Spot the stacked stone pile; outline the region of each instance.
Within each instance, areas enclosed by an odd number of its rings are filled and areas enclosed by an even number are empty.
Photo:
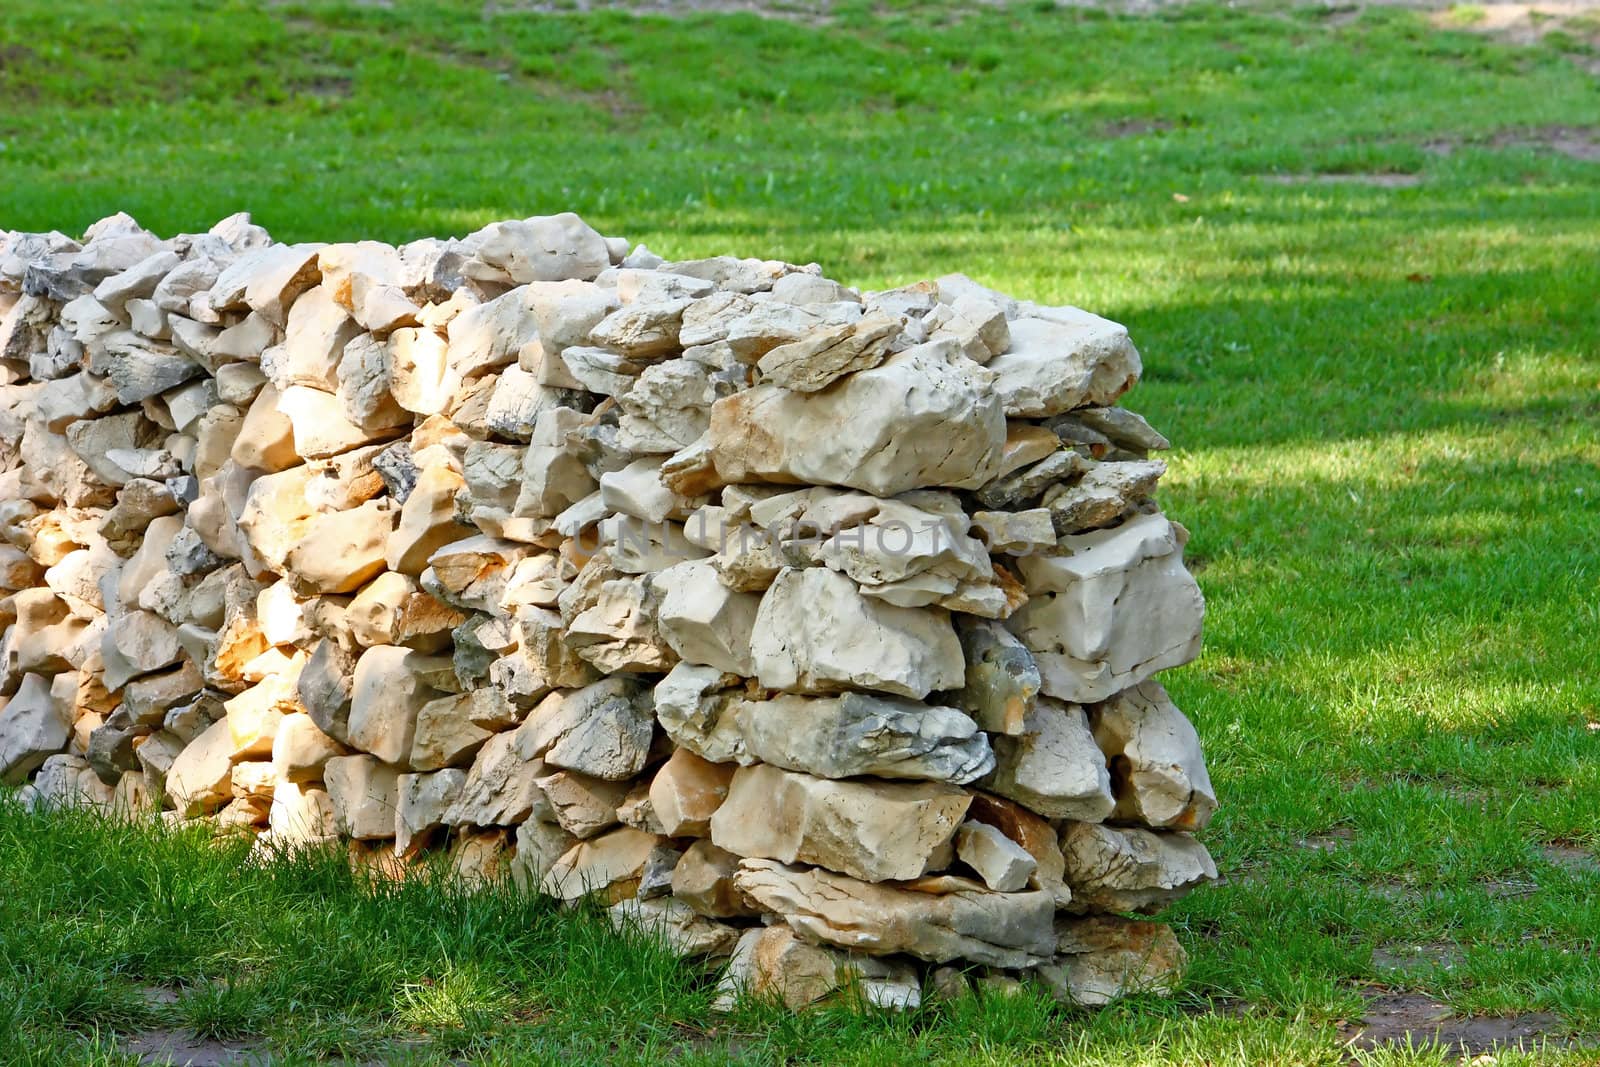
[[[926,977],[945,987],[966,971],[998,986],[1033,971],[1069,1000],[1094,1005],[1132,987],[1169,988],[1183,955],[1167,927],[1123,916],[1157,909],[1216,873],[1196,837],[1216,806],[1195,732],[1153,676],[1197,655],[1203,602],[1181,559],[1187,534],[1152,502],[1167,440],[1116,400],[1139,378],[1140,360],[1123,327],[1083,311],[1011,300],[960,275],[865,295],[793,264],[727,257],[671,263],[565,215],[495,223],[460,240],[279,245],[244,215],[164,241],[119,214],[74,240],[57,233],[0,235],[0,777],[36,806],[81,803],[241,829],[264,851],[339,841],[364,868],[399,877],[431,849],[469,881],[504,876],[568,901],[599,893],[618,923],[645,926],[682,952],[728,958],[723,983],[805,1004],[849,983],[877,1004],[915,1004]]]

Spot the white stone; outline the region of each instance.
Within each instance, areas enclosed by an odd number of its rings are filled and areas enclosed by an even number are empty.
[[[931,691],[961,688],[965,663],[955,631],[944,613],[903,608],[866,598],[849,578],[829,570],[814,568],[781,572],[762,599],[751,645],[757,674],[765,687],[800,692],[822,692],[854,686],[922,699]]]
[[[931,485],[975,489],[995,476],[1006,434],[1004,415],[987,371],[956,353],[953,345],[933,344],[906,350],[872,369],[849,376],[835,388],[807,395],[764,384],[717,401],[712,407],[711,438],[717,471],[727,482],[754,481],[803,482],[849,486],[884,497]]]
[[[1023,557],[1020,564],[1030,601],[1006,623],[1033,653],[1041,675],[1043,693],[1064,700],[1090,704],[1139,683],[1157,671],[1189,662],[1199,653],[1204,604],[1197,585],[1182,564],[1182,548],[1188,534],[1159,514],[1138,516],[1113,529],[1061,538],[1061,555]]]

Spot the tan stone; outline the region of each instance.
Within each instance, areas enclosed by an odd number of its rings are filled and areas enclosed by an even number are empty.
[[[399,796],[397,771],[368,754],[331,758],[325,766],[324,778],[333,809],[338,833],[359,840],[383,840],[396,836],[396,812]]]
[[[896,779],[926,779],[966,785],[993,770],[994,758],[987,738],[969,716],[953,708],[923,704],[900,698],[848,692],[835,697],[807,697],[782,693],[767,701],[742,701],[731,713],[749,756],[765,763],[826,778],[869,776]]]
[[[355,639],[365,646],[386,645],[404,646],[422,652],[438,652],[450,645],[450,631],[465,620],[464,614],[423,591],[414,578],[394,571],[384,571],[361,589],[349,605],[346,620]]]
[[[756,915],[760,912],[746,900],[733,883],[741,857],[715,846],[710,840],[701,839],[692,843],[684,852],[673,869],[671,881],[672,894],[699,914],[715,918],[732,918]]]
[[[497,886],[508,880],[514,853],[510,829],[499,828],[460,834],[450,848],[448,861],[451,880],[468,892],[478,891]]]
[[[213,724],[191,743],[181,749],[165,773],[165,794],[172,807],[184,817],[194,817],[218,810],[232,799],[231,778],[235,748],[229,723],[223,720]],[[150,743],[139,748],[141,759],[146,757]],[[153,757],[157,754],[153,751],[147,755]]]
[[[1188,535],[1160,514],[1136,516],[1114,529],[1061,538],[1063,555],[1025,557],[1020,562],[1030,599],[1006,624],[1033,653],[1041,675],[1043,692],[1063,700],[1093,703],[1146,679],[1159,670],[1186,663],[1198,655],[1204,604],[1197,586],[1182,564],[1182,547]]]
[[[271,759],[279,727],[286,717],[304,713],[297,694],[296,677],[273,675],[224,703],[225,721],[228,725],[235,760]]]
[[[1054,954],[1053,902],[1046,892],[997,894],[960,879],[931,879],[905,887],[868,883],[820,869],[798,869],[765,859],[745,859],[734,879],[736,887],[766,911],[782,915],[801,938],[871,955],[902,953],[940,964],[957,958],[997,967],[1026,967],[1044,962]]]
[[[504,732],[491,737],[478,752],[472,763],[461,794],[447,812],[445,821],[452,826],[510,826],[525,821],[545,802],[537,781],[548,774],[548,768],[539,759],[526,759],[518,753],[514,732]]]
[[[649,796],[653,811],[665,834],[670,837],[705,837],[710,835],[710,820],[727,796],[730,783],[737,768],[733,765],[710,763],[686,749],[676,749],[666,763],[658,769],[650,785]]]
[[[1016,892],[1026,887],[1039,865],[1029,852],[992,825],[969,820],[958,829],[955,841],[957,857],[977,873],[987,887],[997,892]]]
[[[893,356],[878,367],[849,376],[835,388],[808,395],[762,384],[717,401],[712,407],[711,436],[717,470],[726,482],[765,481],[844,485],[887,497],[912,489],[940,485],[974,489],[988,481],[997,468],[1006,430],[1000,399],[993,394],[989,372],[960,356],[953,343],[925,344]],[[840,426],[851,426],[851,433],[837,433]]]
[[[882,1008],[907,1009],[920,1005],[920,984],[914,968],[904,962],[848,954],[801,940],[791,928],[782,923],[743,932],[718,985],[713,1011],[730,1011],[741,994],[758,999],[777,999],[791,1010],[799,1010],[846,987],[853,988],[865,1003]]]
[[[302,712],[295,712],[285,716],[278,724],[272,747],[272,765],[280,781],[296,783],[314,782],[321,779],[324,767],[329,759],[349,754],[349,750],[318,727],[309,714]]]
[[[0,784],[17,785],[40,767],[48,757],[66,749],[71,732],[71,677],[63,676],[53,682],[38,674],[26,674],[14,695],[7,702],[0,698]]]
[[[525,759],[541,758],[552,767],[572,770],[607,780],[620,781],[632,778],[644,768],[650,749],[654,725],[647,709],[641,707],[637,684],[626,678],[619,677],[604,680],[576,691],[550,693],[529,715],[515,733],[519,753]]]
[[[668,898],[622,900],[607,910],[614,929],[631,932],[663,944],[668,950],[681,957],[719,957],[731,954],[740,936],[738,928],[702,917],[681,902]]]
[[[1049,821],[1013,801],[981,792],[974,792],[968,812],[969,821],[983,823],[994,827],[1025,849],[1035,862],[1035,869],[1030,884],[1051,894],[1058,907],[1066,907],[1071,901],[1071,892],[1065,882],[1065,860],[1060,846],[1058,833]]]
[[[397,855],[410,855],[426,845],[435,834],[446,826],[445,815],[460,796],[467,779],[467,772],[457,769],[446,769],[426,774],[400,774],[397,779],[397,799],[395,851]]]
[[[270,383],[261,389],[246,412],[231,445],[230,456],[240,466],[269,473],[284,471],[299,464],[301,460],[295,449],[293,425],[289,418],[280,408],[278,391]]]
[[[599,893],[604,901],[614,903],[633,897],[648,858],[661,841],[660,837],[628,827],[621,827],[599,837],[580,842],[559,859],[543,876],[539,887],[544,894],[566,901],[578,900],[591,893]]]
[[[764,765],[740,768],[733,777],[726,798],[710,820],[711,839],[719,847],[743,856],[816,864],[870,881],[913,879],[948,865],[954,854],[950,843],[971,799],[963,790],[937,783],[897,783],[870,781],[829,781]]]
[[[393,513],[386,501],[373,500],[351,510],[321,515],[312,520],[299,543],[285,557],[289,580],[304,595],[353,592],[382,572],[385,566],[385,553],[393,523]]]
[[[327,839],[338,832],[331,799],[327,791],[319,784],[280,781],[274,790],[268,816],[268,830],[281,845],[302,845]]]
[[[652,579],[661,596],[656,622],[661,636],[683,660],[746,676],[756,673],[751,651],[751,635],[762,599],[754,594],[735,592],[719,582],[716,571],[709,562],[684,561],[659,572]]]
[[[565,831],[577,839],[587,839],[618,824],[620,806],[628,787],[623,783],[611,782],[570,771],[561,771],[538,779],[536,783],[542,792],[550,810],[550,817]]]
[[[903,608],[862,596],[855,583],[843,575],[821,568],[784,570],[762,598],[751,646],[760,682],[769,688],[803,692],[823,692],[849,687],[873,689],[921,699],[931,691],[961,688],[965,668],[960,645],[947,616],[940,612]]]
[[[984,787],[1048,817],[1098,821],[1110,815],[1115,803],[1105,757],[1094,741],[1083,708],[1042,698],[1026,716],[1023,733],[1015,737],[997,736],[992,739],[996,760],[995,772],[983,781]]]
[[[1138,381],[1142,369],[1139,356],[1123,326],[1073,307],[1036,307],[1034,317],[1020,317],[1009,322],[1010,349],[990,361],[987,367],[995,373],[994,389],[1004,403],[1006,415],[1035,418],[1059,414],[1089,404],[1109,404]]]
[[[531,894],[537,892],[546,873],[577,844],[577,839],[557,824],[531,817],[516,828],[516,855],[511,862],[511,875],[520,892]]]
[[[420,575],[434,552],[451,542],[459,540],[471,532],[456,521],[456,493],[466,485],[459,473],[447,466],[430,466],[422,469],[401,510],[400,519],[388,542],[386,556],[389,569],[410,575]]]
[[[351,701],[345,740],[351,746],[372,754],[387,763],[404,766],[411,754],[418,716],[423,706],[440,694],[418,677],[430,665],[429,659],[409,650],[390,646],[375,646],[364,651],[355,666],[351,690]]]
[[[467,764],[490,737],[516,724],[515,712],[503,694],[493,687],[441,696],[424,704],[418,712],[409,763],[417,769],[425,771]]]

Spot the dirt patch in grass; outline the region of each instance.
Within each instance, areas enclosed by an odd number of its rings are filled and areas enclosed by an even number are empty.
[[[120,1043],[120,1051],[138,1057],[142,1063],[175,1067],[244,1067],[270,1062],[269,1054],[259,1046],[244,1042],[198,1038],[182,1030],[150,1030],[126,1037]]]
[[[1339,1025],[1340,1038],[1357,1048],[1373,1049],[1388,1045],[1437,1045],[1459,1055],[1474,1055],[1498,1049],[1517,1048],[1528,1050],[1571,1047],[1571,1043],[1558,1035],[1563,1028],[1559,1017],[1546,1013],[1529,1013],[1510,1016],[1456,1017],[1447,1006],[1423,994],[1400,993],[1383,995],[1370,999],[1363,1017]]]
[[[1140,119],[1131,118],[1109,121],[1102,125],[1097,132],[1097,136],[1104,139],[1118,139],[1141,136],[1168,131],[1175,127],[1176,123],[1165,119]]]
[[[1540,127],[1508,128],[1483,138],[1442,138],[1428,141],[1423,146],[1424,150],[1437,156],[1448,156],[1462,147],[1485,147],[1493,149],[1528,149],[1552,153],[1587,162],[1600,162],[1600,127],[1546,126]]]
[[[1540,854],[1553,865],[1575,873],[1584,874],[1600,873],[1600,859],[1593,850],[1564,844],[1549,844],[1540,847]]]
[[[1406,974],[1425,973],[1437,969],[1452,969],[1459,963],[1461,958],[1459,946],[1445,941],[1425,944],[1390,943],[1375,948],[1372,955],[1372,966],[1379,972],[1401,972]]]
[[[1334,827],[1322,833],[1300,839],[1297,843],[1299,847],[1315,851],[1330,852],[1335,851],[1347,845],[1355,839],[1355,831],[1344,827]]]
[[[1440,29],[1464,30],[1485,35],[1506,43],[1521,45],[1537,44],[1554,32],[1587,34],[1594,31],[1593,18],[1600,8],[1596,0],[1550,0],[1534,3],[1501,2],[1480,4],[1453,4],[1435,12],[1429,20]]]
[[[1384,188],[1400,188],[1420,185],[1423,180],[1421,174],[1385,173],[1329,173],[1307,174],[1277,174],[1261,175],[1262,180],[1275,184],[1292,185],[1326,184],[1331,185],[1357,185]]]

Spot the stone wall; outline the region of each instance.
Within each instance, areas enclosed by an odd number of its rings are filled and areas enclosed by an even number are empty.
[[[973,977],[1001,989],[1031,970],[1067,1000],[1095,1005],[1130,987],[1169,988],[1183,955],[1167,927],[1120,916],[1157,909],[1216,873],[1198,831],[1216,806],[1195,732],[1152,676],[1197,655],[1203,602],[1181,559],[1187,534],[1152,501],[1167,440],[1116,400],[1139,378],[1140,360],[1123,327],[1081,310],[1016,301],[959,276],[863,294],[801,266],[729,257],[671,263],[565,215],[496,223],[457,241],[279,245],[245,216],[163,241],[122,215],[100,221],[79,242],[56,233],[0,236],[0,777],[37,806],[79,802],[255,833],[258,851],[338,842],[361,867],[398,878],[431,849],[469,881],[502,876],[568,901],[598,892],[619,924],[641,924],[686,953],[728,958],[725,991],[749,987],[801,1006],[848,982],[875,1003],[903,1005]]]

